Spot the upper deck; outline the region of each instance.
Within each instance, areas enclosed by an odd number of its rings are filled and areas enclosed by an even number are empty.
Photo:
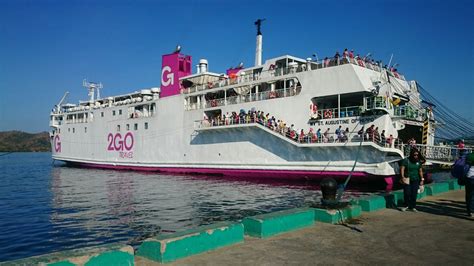
[[[305,60],[289,56],[286,56],[275,59],[269,60],[263,66],[244,69],[239,70],[238,74],[233,76],[223,75],[217,76],[213,79],[204,79],[200,82],[191,82],[192,85],[182,88],[182,93],[192,95],[197,95],[203,92],[213,92],[230,88],[237,87],[247,86],[257,82],[263,82],[272,80],[302,72],[311,71],[315,71],[327,68],[350,64],[358,66],[378,72],[384,70],[381,66],[361,59],[349,58],[342,58],[338,59],[334,58],[315,62],[309,60]],[[395,71],[386,70],[389,76],[395,78],[406,81],[404,76]],[[184,77],[180,80],[183,82],[191,77]],[[286,60],[286,64],[278,63]],[[201,74],[205,75],[206,73]]]

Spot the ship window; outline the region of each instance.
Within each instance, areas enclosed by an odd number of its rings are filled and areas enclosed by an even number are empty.
[[[120,125],[117,125],[117,130],[119,133],[120,129]]]
[[[180,60],[179,63],[179,71],[183,71],[181,72],[185,71],[184,68],[184,64],[183,60]]]
[[[87,127],[85,127],[84,130],[85,133],[87,133]]]
[[[145,130],[148,129],[148,122],[145,122],[144,124],[144,128]]]
[[[75,128],[73,128],[73,133],[75,133]]]
[[[68,132],[70,132],[70,128],[68,128]]]
[[[101,112],[101,117],[104,117],[104,112]]]
[[[134,130],[138,130],[138,124],[136,122],[134,125]]]
[[[127,131],[130,130],[130,125],[128,124],[126,124],[126,129]]]
[[[114,109],[112,112],[113,117],[114,116],[116,115],[116,111]]]
[[[122,110],[120,108],[119,112],[119,115],[122,115]]]

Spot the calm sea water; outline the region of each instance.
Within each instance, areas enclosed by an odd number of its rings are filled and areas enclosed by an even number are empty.
[[[13,153],[0,157],[0,261],[12,260],[64,250],[110,243],[123,243],[138,245],[143,239],[161,233],[180,231],[219,221],[235,221],[247,216],[278,210],[304,206],[320,201],[320,192],[314,183],[276,183],[203,176],[180,176],[151,173],[72,168],[58,163],[52,167],[51,153]],[[361,187],[348,191],[346,198],[375,192],[384,188],[370,188]]]

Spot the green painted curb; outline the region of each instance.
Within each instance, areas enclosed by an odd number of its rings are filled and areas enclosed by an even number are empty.
[[[223,222],[177,233],[169,234],[147,239],[141,244],[136,253],[137,256],[141,256],[161,263],[174,261],[178,259],[208,251],[236,243],[243,242],[244,238],[244,228],[242,224]]]
[[[459,184],[458,186],[457,179],[452,178],[454,179],[449,179],[449,180],[445,182],[448,183],[450,191],[451,190],[458,190],[462,188]]]
[[[315,220],[321,222],[335,224],[339,223],[343,220],[351,219],[357,217],[361,215],[362,210],[361,206],[357,205],[353,205],[340,209],[322,209],[316,208],[314,209],[315,213]],[[341,218],[341,214],[342,212],[342,216]]]
[[[392,191],[385,195],[384,197],[386,201],[386,207],[389,208],[395,208],[404,203],[404,194],[403,190],[395,190],[397,191]]]
[[[4,265],[37,265],[60,266],[72,266],[81,265],[88,266],[111,265],[117,265],[122,266],[134,265],[134,251],[131,246],[118,244],[110,244],[96,247],[86,248],[53,253],[19,260],[7,262]]]
[[[244,218],[242,222],[245,230],[245,234],[250,236],[262,238],[266,238],[274,235],[309,226],[314,225],[315,215],[314,210],[310,208],[300,208],[294,209],[286,210]]]
[[[433,184],[426,185],[425,188],[427,195],[431,195],[429,196],[435,195],[449,191],[449,184],[447,183],[431,183]]]
[[[387,204],[384,196],[380,196],[374,195],[376,196],[371,196],[359,198],[354,201],[357,205],[361,206],[362,211],[370,212],[385,208]]]

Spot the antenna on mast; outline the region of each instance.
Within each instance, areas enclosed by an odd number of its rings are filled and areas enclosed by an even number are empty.
[[[262,35],[261,30],[261,23],[267,19],[256,19],[258,20],[253,23],[257,26],[257,35]]]
[[[104,88],[103,87],[102,83],[90,82],[87,81],[87,79],[84,79],[83,82],[83,87],[87,88],[89,92],[88,93],[90,100],[89,100],[91,103],[95,101],[95,99],[99,99],[100,99],[100,89]],[[96,96],[98,96],[95,98],[95,90],[96,90],[97,90]]]

